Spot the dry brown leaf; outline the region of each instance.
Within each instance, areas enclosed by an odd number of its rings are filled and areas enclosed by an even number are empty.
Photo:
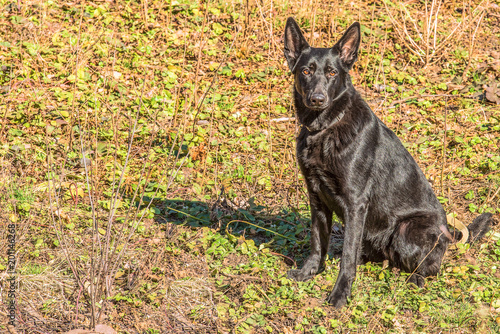
[[[65,334],[115,334],[117,333],[114,329],[109,326],[101,324],[97,325],[96,324],[95,330],[75,329],[68,332]]]

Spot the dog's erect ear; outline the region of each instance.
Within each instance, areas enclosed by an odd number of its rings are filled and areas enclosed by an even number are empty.
[[[361,38],[360,25],[357,21],[349,27],[342,37],[337,43],[336,46],[339,50],[341,60],[348,66],[349,70],[357,59],[360,42]]]
[[[293,72],[298,59],[303,51],[309,47],[309,45],[302,34],[298,25],[295,20],[291,17],[289,17],[286,24],[284,38],[284,53],[288,63],[289,68]]]

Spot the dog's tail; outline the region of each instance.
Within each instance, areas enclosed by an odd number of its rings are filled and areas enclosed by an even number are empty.
[[[491,213],[484,213],[479,216],[475,218],[473,222],[467,226],[469,233],[469,237],[467,241],[468,243],[472,243],[483,238],[486,233],[490,230],[495,221]]]
[[[473,243],[478,240],[484,237],[485,234],[490,230],[492,225],[494,225],[495,221],[491,213],[484,213],[474,219],[474,220],[470,225],[466,226],[459,221],[454,219],[452,215],[447,215],[448,223],[454,226],[450,231],[452,235],[448,235],[445,230],[447,229],[445,228],[442,229],[443,233],[454,243]]]

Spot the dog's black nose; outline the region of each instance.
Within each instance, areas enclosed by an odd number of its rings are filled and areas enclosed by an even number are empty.
[[[313,106],[322,106],[325,101],[325,96],[322,94],[313,94],[311,97],[311,102]]]

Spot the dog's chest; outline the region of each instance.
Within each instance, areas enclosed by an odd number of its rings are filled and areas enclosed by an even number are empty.
[[[304,176],[315,192],[321,192],[331,196],[338,192],[340,187],[338,173],[340,171],[335,168],[336,153],[328,137],[324,136],[306,136],[308,137],[298,139],[297,146],[297,156],[300,168]]]
[[[299,137],[297,143],[297,155],[300,165],[305,167],[309,169],[310,168],[323,168],[325,164],[325,153],[330,153],[325,151],[325,140],[324,136],[316,136],[308,135],[310,136]]]

